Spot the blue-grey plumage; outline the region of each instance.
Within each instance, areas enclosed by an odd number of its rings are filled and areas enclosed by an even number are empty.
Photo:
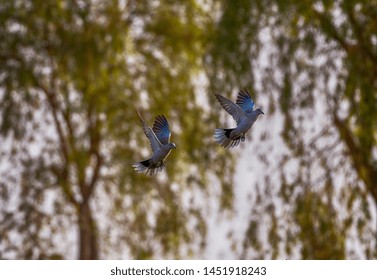
[[[251,128],[260,115],[265,113],[259,108],[254,110],[254,102],[251,98],[250,93],[246,90],[241,90],[238,95],[236,102],[236,104],[224,97],[216,93],[215,96],[224,109],[233,117],[237,124],[237,127],[228,129],[220,128],[215,129],[214,137],[217,142],[222,146],[226,148],[232,148],[238,146],[240,142],[245,142],[245,134],[248,133]]]
[[[172,149],[176,149],[176,145],[170,141],[171,132],[166,118],[162,115],[157,116],[153,126],[153,129],[147,125],[141,116],[139,112],[138,113],[141,120],[144,132],[150,142],[151,147],[153,154],[151,158],[143,161],[137,162],[133,164],[134,169],[140,173],[143,173],[153,175],[161,171],[166,168],[165,160],[168,156]]]

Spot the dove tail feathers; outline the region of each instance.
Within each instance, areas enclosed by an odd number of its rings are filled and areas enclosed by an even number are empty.
[[[160,162],[157,164],[152,165],[151,163],[151,159],[148,159],[143,161],[137,162],[132,165],[137,172],[140,173],[144,173],[147,175],[153,175],[161,171],[166,167],[165,163],[161,162]]]
[[[149,160],[145,160],[140,162],[139,163],[145,167],[150,167],[150,159],[147,159]]]
[[[215,129],[214,136],[215,139],[218,144],[225,148],[232,148],[238,146],[241,141],[243,142],[246,139],[242,136],[238,137],[234,139],[230,138],[230,136],[231,132],[235,129]]]
[[[148,159],[143,161],[137,162],[132,165],[137,172],[140,173],[148,172],[148,169],[150,165],[150,159]]]

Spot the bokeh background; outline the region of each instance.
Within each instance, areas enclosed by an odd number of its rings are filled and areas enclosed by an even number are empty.
[[[377,253],[377,0],[323,0],[187,0],[183,1],[157,0],[0,0],[0,259],[369,259],[376,259]],[[232,118],[221,108],[212,93],[218,93],[235,100],[239,88],[247,88],[265,113],[255,124],[245,143],[232,150],[221,149],[213,139],[213,128],[234,126]],[[172,139],[178,146],[167,159],[167,172],[151,177],[135,173],[130,164],[150,156],[149,143],[142,130],[135,108],[139,108],[150,126],[157,114],[166,114],[173,132]]]

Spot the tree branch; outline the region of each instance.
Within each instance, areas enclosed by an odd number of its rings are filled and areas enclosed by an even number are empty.
[[[62,126],[59,120],[58,115],[59,110],[55,100],[54,96],[43,84],[39,82],[37,78],[33,74],[33,79],[36,86],[38,88],[45,94],[47,101],[50,106],[55,126],[57,130],[59,140],[62,153],[64,159],[63,168],[61,172],[56,171],[59,175],[60,182],[63,192],[70,203],[76,207],[78,206],[78,202],[75,198],[69,183],[68,183],[67,179],[69,176],[69,168],[70,162],[68,145],[66,141]]]
[[[360,27],[354,15],[352,10],[349,8],[345,10],[348,17],[353,31],[358,41],[358,46],[359,44],[360,48],[366,55],[368,57],[373,61],[376,61],[376,57],[366,45],[366,43],[362,36],[363,32],[363,31]]]
[[[89,101],[88,114],[88,132],[90,139],[89,157],[95,155],[96,161],[90,183],[87,184],[87,195],[89,199],[89,197],[93,191],[95,185],[98,180],[100,174],[100,170],[102,166],[103,159],[101,155],[99,150],[100,144],[100,121],[97,114],[93,103]]]
[[[333,117],[333,121],[340,134],[340,136],[345,142],[354,165],[355,169],[366,185],[366,186],[370,191],[376,203],[377,203],[377,171],[372,165],[365,157],[361,147],[355,141],[352,133],[345,123],[344,121],[340,120],[336,113],[334,109]]]
[[[336,28],[331,22],[329,19],[331,17],[327,14],[326,16],[324,13],[322,13],[315,10],[313,12],[315,17],[319,20],[321,25],[322,25],[322,29],[329,37],[333,39],[348,53],[354,52],[355,46],[349,43],[341,36]]]

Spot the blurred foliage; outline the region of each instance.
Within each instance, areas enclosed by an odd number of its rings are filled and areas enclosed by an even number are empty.
[[[218,107],[206,106],[215,101],[204,91],[227,94],[243,86],[252,91],[257,103],[267,105],[264,109],[271,125],[264,128],[258,141],[252,142],[261,172],[252,191],[250,216],[241,249],[233,246],[240,258],[293,258],[316,259],[377,258],[376,220],[377,186],[377,1],[297,1],[255,0],[155,1],[145,0],[107,1],[59,0],[55,1],[29,0],[0,1],[0,186],[0,258],[54,259],[71,258],[77,253],[77,258],[189,258],[201,256],[206,244],[209,205],[215,195],[221,209],[233,209],[234,153],[213,146],[212,128],[219,126]],[[177,148],[169,157],[167,172],[155,177],[143,176],[132,171],[131,164],[148,156],[148,145],[135,111],[140,108],[146,121],[151,125],[156,114],[165,114],[169,120]]]
[[[276,1],[272,0],[240,1],[219,0],[222,12],[214,26],[214,39],[206,59],[207,73],[215,87],[232,89],[251,83],[257,96],[267,98],[269,106],[265,113],[274,121],[283,123],[279,132],[284,144],[280,145],[276,132],[266,129],[264,146],[274,142],[274,150],[259,149],[260,163],[265,165],[265,174],[261,181],[261,190],[256,192],[256,203],[252,207],[249,225],[244,241],[241,257],[274,258],[334,259],[353,258],[377,258],[376,216],[377,192],[377,56],[377,1],[295,1]]]
[[[207,32],[211,17],[196,1],[163,1],[129,0],[125,1],[41,0],[0,0],[0,133],[1,140],[0,243],[0,258],[56,259],[77,257],[82,259],[127,257],[136,259],[159,258],[189,258],[201,255],[206,245],[207,221],[206,198],[214,195],[214,176],[218,177],[219,202],[224,210],[232,207],[233,160],[224,152],[217,153],[213,148],[212,129],[218,121],[212,111],[205,108],[206,99],[197,89],[203,86],[197,81],[203,73],[202,59],[209,39]],[[148,141],[143,133],[135,108],[141,109],[145,119],[151,126],[157,114],[166,114],[173,132],[172,138],[178,148],[169,156],[167,172],[154,177],[136,174],[130,164],[149,156]]]

